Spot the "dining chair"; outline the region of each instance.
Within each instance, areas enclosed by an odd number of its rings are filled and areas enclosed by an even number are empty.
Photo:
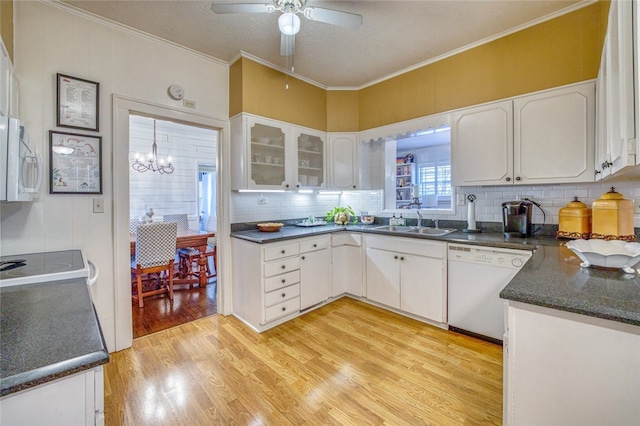
[[[136,217],[131,217],[130,220],[130,234],[136,234],[138,226],[140,225],[140,222],[138,218]]]
[[[177,231],[187,231],[189,228],[188,218],[187,214],[168,214],[163,216],[163,222],[173,222],[177,223]]]
[[[157,222],[140,225],[136,235],[135,257],[131,264],[131,272],[136,275],[137,293],[132,295],[132,299],[137,302],[141,309],[144,305],[143,298],[157,294],[168,293],[171,300],[173,300],[173,273],[177,234],[177,224],[173,222]],[[158,274],[153,287],[151,276],[154,272]],[[146,275],[147,290],[143,285],[142,275]]]
[[[181,265],[186,265],[187,269],[187,273],[191,276],[199,277],[199,263],[200,251],[193,248],[187,249],[178,249]],[[208,238],[205,256],[207,260],[206,267],[207,282],[208,280],[217,276],[217,251],[216,236]],[[214,215],[210,215],[207,221],[206,230],[210,232],[215,232],[217,229],[217,217]],[[211,258],[213,265],[213,272],[212,270],[209,261]]]

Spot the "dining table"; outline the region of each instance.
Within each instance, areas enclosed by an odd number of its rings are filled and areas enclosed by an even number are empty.
[[[197,284],[201,287],[206,286],[207,282],[206,266],[207,260],[205,254],[207,247],[208,239],[216,236],[215,232],[188,229],[186,230],[177,230],[176,249],[192,247],[200,251],[200,256],[198,260],[199,270],[199,277],[180,276],[174,279],[174,285],[179,284]],[[135,233],[130,233],[130,251],[131,255],[135,255],[136,237]]]

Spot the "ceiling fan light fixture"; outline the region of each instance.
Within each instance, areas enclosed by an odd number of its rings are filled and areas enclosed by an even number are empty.
[[[300,28],[300,18],[294,13],[290,12],[286,12],[281,15],[278,19],[279,28],[282,33],[286,35],[294,35],[299,32]]]

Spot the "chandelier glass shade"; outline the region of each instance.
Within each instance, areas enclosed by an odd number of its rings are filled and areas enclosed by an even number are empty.
[[[146,160],[139,154],[137,154],[131,167],[136,171],[143,173],[147,171],[157,172],[161,174],[172,174],[174,171],[174,167],[170,156],[168,156],[166,161],[162,158],[159,159],[157,155],[156,130],[156,120],[153,120],[153,138],[152,151],[148,156]]]
[[[288,35],[294,35],[299,32],[300,28],[300,18],[294,13],[290,12],[286,12],[281,15],[278,20],[279,29],[283,34]]]

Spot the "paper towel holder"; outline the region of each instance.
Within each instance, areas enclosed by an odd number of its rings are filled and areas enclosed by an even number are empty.
[[[463,232],[468,233],[480,233],[481,231],[480,229],[476,229],[475,212],[475,201],[477,197],[473,194],[470,194],[466,197],[469,202],[468,207],[468,227],[465,229],[463,229]]]

